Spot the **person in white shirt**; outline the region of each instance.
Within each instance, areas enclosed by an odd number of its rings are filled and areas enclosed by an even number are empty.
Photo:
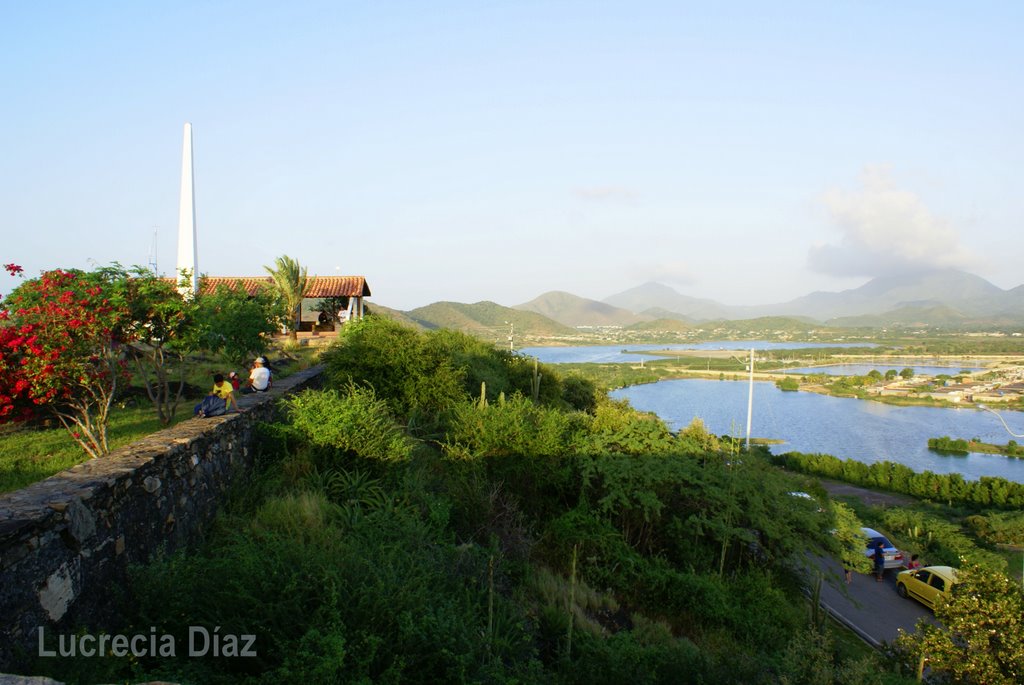
[[[262,357],[258,357],[255,361],[254,365],[250,373],[246,392],[265,392],[271,387],[272,379],[271,372],[266,366],[266,360]]]

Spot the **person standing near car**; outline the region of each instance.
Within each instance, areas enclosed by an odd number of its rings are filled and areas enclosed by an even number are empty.
[[[884,573],[885,563],[884,543],[881,541],[877,541],[873,556],[874,566],[874,571],[877,582],[882,582]]]

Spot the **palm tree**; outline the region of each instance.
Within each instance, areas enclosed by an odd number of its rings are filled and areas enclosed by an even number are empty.
[[[311,283],[307,277],[307,269],[288,256],[284,255],[275,259],[276,268],[264,267],[273,279],[276,288],[292,315],[292,320],[289,325],[291,340],[296,340],[300,321],[302,299]]]

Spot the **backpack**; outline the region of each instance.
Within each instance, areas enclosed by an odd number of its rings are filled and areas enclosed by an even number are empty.
[[[207,395],[195,408],[195,414],[199,416],[210,417],[222,415],[226,413],[226,401],[223,399],[214,395]]]

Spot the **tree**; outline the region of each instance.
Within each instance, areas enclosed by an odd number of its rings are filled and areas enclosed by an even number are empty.
[[[944,627],[936,626],[924,620],[919,621],[913,634],[901,633],[896,643],[898,648],[917,662],[923,657],[930,671],[945,674],[952,683],[986,683],[990,685],[1024,683],[1024,591],[1002,573],[972,565],[961,569],[951,597],[935,606],[935,616]]]
[[[264,266],[265,270],[271,275],[278,293],[288,309],[290,320],[286,319],[286,326],[289,330],[291,339],[296,340],[300,322],[302,301],[311,283],[307,276],[307,269],[299,265],[297,261],[285,255],[275,259],[275,268]]]
[[[261,355],[267,348],[267,338],[275,329],[273,321],[276,317],[277,309],[275,298],[267,287],[252,295],[240,288],[222,285],[211,292],[204,291],[201,284],[200,289],[202,294],[197,300],[195,315],[196,323],[192,330],[192,338],[189,343],[192,347],[207,350],[215,354],[222,354],[233,363],[240,365],[253,356]]]
[[[136,376],[142,383],[161,423],[167,426],[173,418],[185,386],[185,354],[196,343],[192,332],[196,319],[196,300],[183,298],[173,283],[160,278],[150,270],[140,267],[133,268],[129,273],[115,266],[109,272],[123,287],[125,303],[129,311],[129,327],[134,343],[127,348],[128,356],[133,360],[137,372]]]
[[[895,369],[888,369],[884,375],[885,380],[890,381],[894,379],[898,374]]]
[[[47,407],[91,458],[109,453],[106,431],[110,408],[118,389],[129,379],[122,354],[123,344],[131,339],[128,311],[106,272],[85,273],[57,269],[23,283],[5,300],[3,318],[17,335],[12,338],[10,329],[4,334],[8,339],[5,366],[9,379],[37,405]],[[19,367],[11,374],[12,363]]]
[[[872,563],[864,553],[865,547],[865,538],[861,528],[861,523],[852,509],[840,502],[833,502],[833,513],[835,518],[832,536],[836,547],[836,551],[844,567],[848,569],[862,573],[870,573],[872,569]]]
[[[914,373],[913,369],[909,367],[905,367],[898,373],[903,379],[908,380],[914,377]]]

